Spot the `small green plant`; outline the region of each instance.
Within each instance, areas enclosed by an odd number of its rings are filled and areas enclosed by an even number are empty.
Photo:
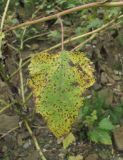
[[[84,105],[81,109],[80,114],[80,119],[81,119],[80,123],[82,123],[82,126],[86,126],[88,129],[87,134],[89,139],[94,142],[99,143],[105,144],[108,145],[112,144],[111,135],[111,133],[115,127],[115,125],[119,124],[121,119],[123,115],[123,104],[118,105],[114,107],[110,106],[106,106],[105,100],[103,97],[101,98],[97,96],[96,97],[96,98],[89,100],[86,101]]]

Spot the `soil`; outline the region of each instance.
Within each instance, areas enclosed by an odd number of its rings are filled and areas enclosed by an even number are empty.
[[[0,115],[0,160],[39,160],[40,158],[32,139],[25,126],[23,122],[23,118],[27,118],[32,129],[33,133],[36,137],[40,145],[41,149],[48,160],[67,160],[71,156],[75,156],[79,155],[79,159],[90,160],[123,160],[123,153],[117,150],[114,145],[110,146],[103,145],[90,142],[86,139],[84,140],[80,140],[78,134],[76,134],[76,142],[71,145],[67,150],[63,149],[62,145],[58,143],[56,139],[49,130],[47,126],[40,115],[35,114],[34,103],[33,97],[29,98],[28,102],[28,106],[22,108],[22,100],[20,88],[20,76],[19,72],[15,73],[8,81],[8,77],[18,69],[19,57],[18,53],[6,46],[4,49],[4,54],[5,58],[1,62],[0,66],[4,66],[0,74],[0,100],[4,100],[6,104],[1,101],[0,109],[4,108],[7,105],[12,105],[1,114]],[[94,86],[90,89],[89,93],[93,96],[93,89],[101,95],[99,96],[106,96],[107,98],[106,103],[113,106],[122,102],[123,100],[123,80],[122,82],[123,74],[123,47],[118,38],[123,32],[121,28],[118,32],[115,28],[114,30],[104,33],[90,43],[86,45],[82,51],[86,53],[89,58],[93,61],[96,72],[95,74],[96,82]],[[33,47],[29,51],[25,46],[25,48],[21,55],[24,60],[27,57],[31,54],[43,49],[49,45],[46,41],[42,43],[42,41],[34,42],[33,41],[29,45]],[[25,93],[26,97],[31,93],[30,89],[26,86],[27,80],[29,76],[28,73],[27,65],[23,69],[23,73],[25,88]],[[74,126],[75,127],[77,130],[77,126]]]

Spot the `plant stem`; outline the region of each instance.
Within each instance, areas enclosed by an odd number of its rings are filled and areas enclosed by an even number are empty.
[[[41,158],[41,160],[46,160],[46,159],[43,154],[41,150],[37,140],[35,136],[34,136],[32,131],[29,125],[27,120],[24,120],[25,125],[34,142],[36,148],[39,153],[39,154]],[[24,90],[23,74],[22,71],[22,59],[20,56],[20,61],[19,65],[20,71],[20,78],[21,92],[23,104],[26,109],[26,102],[25,104],[26,100]],[[29,98],[31,95],[28,97]],[[27,100],[28,102],[28,99]]]
[[[62,43],[67,44],[74,41],[79,39],[82,38],[86,37],[99,32],[102,30],[103,30],[110,26],[116,21],[116,18],[114,19],[109,22],[105,24],[99,28],[87,33],[77,36],[76,36],[72,38],[70,38],[64,41],[64,42]],[[61,43],[57,43],[59,44],[53,46],[50,48],[43,51],[40,52],[47,52],[57,48],[61,46]],[[117,19],[122,18],[123,14],[121,17],[120,15]]]
[[[6,133],[3,134],[0,138],[1,140],[3,138],[12,132],[19,128],[19,126],[17,126],[13,128]]]
[[[99,28],[87,33],[77,36],[76,36],[72,38],[70,38],[66,40],[62,43],[67,44],[71,42],[72,42],[81,38],[88,37],[86,36],[92,35],[101,31],[102,30],[103,30],[110,26],[111,28],[112,26],[112,25],[115,21],[117,19],[113,20],[105,24]],[[27,60],[23,63],[21,67],[20,67],[15,71],[12,73],[8,79],[10,79],[19,72],[21,68],[22,68],[28,63],[29,63],[31,57],[36,56],[38,54],[39,54],[38,52],[37,54],[33,54],[26,58]],[[57,43],[59,44],[53,46],[48,49],[41,51],[40,53],[46,52],[48,52],[61,46],[61,43]],[[122,15],[117,18],[118,19],[119,19],[123,17],[123,15]]]
[[[13,105],[15,103],[10,103],[12,104],[9,104],[4,107],[0,110],[0,114],[1,114]]]
[[[29,59],[20,66],[19,67],[19,68],[12,73],[9,77],[8,80],[9,80],[21,70],[21,68],[22,68],[28,63],[29,63],[30,60]]]
[[[65,50],[64,49],[64,28],[63,23],[61,17],[60,18],[58,14],[58,19],[60,23],[61,27],[61,51]]]
[[[43,33],[36,35],[33,36],[28,38],[23,41],[24,43],[35,38],[45,36],[49,34],[48,31],[47,33]]]
[[[4,11],[1,22],[0,27],[0,58],[4,58],[2,56],[2,41],[4,37],[3,28],[5,20],[5,19],[7,12],[9,6],[10,0],[7,0],[7,1]]]
[[[23,50],[24,41],[24,37],[26,32],[26,27],[25,27],[22,34],[20,41],[20,50]]]
[[[4,24],[5,19],[7,12],[9,6],[10,0],[8,0],[6,4],[2,18],[0,28],[1,32],[2,32]]]
[[[92,2],[94,3],[90,3],[88,4],[82,5],[66,10],[50,16],[45,17],[30,21],[25,22],[15,26],[13,26],[8,29],[7,28],[5,32],[6,32],[20,28],[22,28],[22,27],[31,25],[47,21],[54,19],[56,19],[58,16],[59,14],[60,17],[74,12],[80,11],[84,9],[99,7],[119,7],[123,6],[123,2],[110,2],[106,3],[96,2]]]
[[[93,39],[99,34],[96,33],[94,34],[83,42],[81,43],[71,50],[72,51],[76,50],[77,51],[81,48],[87,43]]]
[[[24,107],[25,109],[26,107],[25,101],[24,88],[23,76],[22,69],[22,58],[20,58],[19,69],[20,67],[20,85],[22,98],[23,103]]]
[[[32,131],[27,121],[25,119],[24,123],[25,122],[26,127],[34,142],[36,148],[39,153],[40,156],[42,160],[46,160],[46,159],[41,150],[37,140]]]

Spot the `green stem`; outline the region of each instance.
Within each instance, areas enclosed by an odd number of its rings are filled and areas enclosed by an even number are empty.
[[[5,19],[7,12],[9,6],[10,0],[8,0],[6,4],[2,18],[0,28],[0,33],[1,33],[0,37],[1,35],[0,40],[0,58],[2,58],[2,41],[4,37],[3,28],[5,20]]]

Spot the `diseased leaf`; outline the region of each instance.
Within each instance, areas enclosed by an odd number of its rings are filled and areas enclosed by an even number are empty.
[[[29,70],[31,78],[30,77],[29,84],[31,88],[32,88],[35,99],[36,108],[36,112],[41,114],[43,117],[47,122],[48,126],[53,133],[57,138],[59,138],[69,133],[72,125],[75,121],[78,115],[79,110],[83,103],[83,99],[82,95],[88,87],[92,86],[94,82],[94,77],[93,73],[94,71],[91,65],[91,63],[89,59],[85,57],[82,53],[76,53],[64,51],[64,52],[56,54],[54,54],[42,53],[33,57],[29,66]]]

